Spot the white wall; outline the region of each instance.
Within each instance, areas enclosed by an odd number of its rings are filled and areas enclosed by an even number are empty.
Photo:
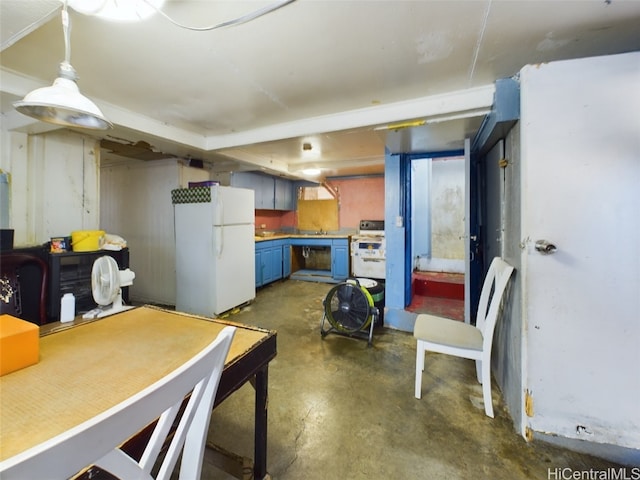
[[[72,231],[101,229],[124,236],[130,248],[131,266],[137,276],[130,290],[131,297],[137,300],[172,305],[175,301],[175,252],[173,232],[173,212],[170,195],[170,189],[186,185],[190,182],[209,179],[209,171],[186,167],[176,160],[137,163],[128,159],[126,165],[100,171],[100,146],[93,137],[62,129],[35,135],[1,130],[0,169],[8,176],[9,202],[9,218],[7,227],[15,230],[14,246],[18,247],[41,245],[55,236],[68,236]]]
[[[539,434],[640,449],[640,347],[640,217],[638,210],[640,201],[640,53],[620,55],[528,66],[521,70],[521,144],[522,164],[521,187],[522,212],[521,269],[523,308],[523,383],[532,407],[523,419],[524,429],[529,436]],[[550,256],[535,252],[534,241],[546,238],[557,245],[558,251]]]
[[[412,252],[413,257],[412,261],[412,265],[419,270],[428,270],[427,265],[432,253],[431,222],[431,196],[432,158],[422,158],[411,160],[411,190]]]
[[[185,166],[181,160],[171,159],[147,162],[128,160],[124,163],[106,164],[101,167],[101,226],[108,232],[122,236],[127,242],[130,252],[130,267],[137,275],[130,289],[130,299],[142,302],[175,305],[176,286],[174,220],[171,189],[187,187],[189,181],[200,181],[209,179],[209,171]]]
[[[99,161],[99,151],[95,140],[90,136],[62,130],[36,135],[3,131],[0,166],[9,177],[9,224],[15,231],[14,245],[18,247],[38,245],[46,242],[53,236],[68,236],[73,230],[93,230],[99,228],[99,198],[97,165]]]
[[[457,260],[464,260],[464,231],[465,181],[464,158],[449,158],[447,159],[434,159],[432,163],[432,189],[431,193],[432,205],[432,254],[434,258]]]
[[[428,230],[431,235],[429,256],[421,255],[421,251],[414,251],[414,255],[420,255],[416,265],[419,270],[428,271],[439,271],[461,273],[465,272],[464,256],[465,214],[465,163],[464,158],[439,158],[430,160],[430,174],[427,179],[431,181],[426,189],[419,185],[414,185],[414,198],[425,194],[429,196],[428,203],[428,213],[423,221],[430,221],[430,226]],[[423,220],[419,218],[414,218],[414,225],[419,225]],[[422,160],[414,160],[412,164],[426,161]]]

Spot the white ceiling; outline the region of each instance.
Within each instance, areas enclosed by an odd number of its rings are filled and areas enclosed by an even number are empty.
[[[139,23],[113,23],[71,11],[71,62],[79,74],[80,91],[95,101],[116,127],[100,136],[125,143],[147,142],[154,150],[213,162],[215,169],[261,169],[290,176],[300,176],[299,170],[306,166],[324,166],[324,176],[363,174],[383,171],[384,147],[434,151],[462,148],[465,136],[473,137],[491,103],[495,79],[514,76],[525,64],[640,50],[640,2],[613,0],[556,1],[496,0],[452,1],[299,0],[243,25],[201,32],[179,28],[159,15]],[[12,110],[10,104],[34,88],[52,83],[64,54],[59,0],[0,0],[2,118],[8,128],[37,132],[45,127]],[[224,22],[275,2],[235,0],[167,0],[162,10],[176,21],[189,26],[206,26]],[[400,130],[386,125],[417,119],[427,120],[425,125]],[[302,143],[312,142],[314,158],[303,157]]]

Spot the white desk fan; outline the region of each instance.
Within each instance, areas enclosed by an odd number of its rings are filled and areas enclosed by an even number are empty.
[[[94,300],[99,307],[84,314],[82,318],[100,318],[133,308],[134,307],[124,305],[122,299],[122,287],[132,285],[135,277],[135,273],[129,269],[119,270],[119,267],[115,259],[106,255],[98,258],[94,261],[91,275],[92,293]]]

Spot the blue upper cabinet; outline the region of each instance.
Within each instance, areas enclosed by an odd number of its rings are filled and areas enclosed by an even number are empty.
[[[253,190],[255,191],[254,200],[255,204],[254,209],[265,209],[274,208],[268,206],[273,203],[273,183],[271,180],[271,188],[269,188],[269,177],[253,172],[234,172],[231,176],[229,184],[233,187],[245,188]],[[271,202],[269,202],[269,198],[271,198]]]
[[[230,178],[229,184],[234,187],[253,189],[255,193],[255,209],[280,210],[294,210],[293,182],[289,180],[254,172],[234,172]]]
[[[255,196],[256,202],[256,209],[274,209],[274,182],[273,178],[265,175],[256,174],[257,179],[256,180]]]
[[[295,210],[294,197],[294,186],[292,181],[280,178],[275,178],[275,210]]]

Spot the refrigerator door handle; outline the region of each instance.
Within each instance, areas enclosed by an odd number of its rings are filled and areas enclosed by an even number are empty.
[[[221,195],[218,194],[216,197],[215,214],[215,218],[214,223],[217,225],[224,225],[224,204],[222,200]]]
[[[221,258],[223,250],[223,237],[224,239],[223,230],[224,226],[218,226],[214,228],[213,244],[217,258]]]

